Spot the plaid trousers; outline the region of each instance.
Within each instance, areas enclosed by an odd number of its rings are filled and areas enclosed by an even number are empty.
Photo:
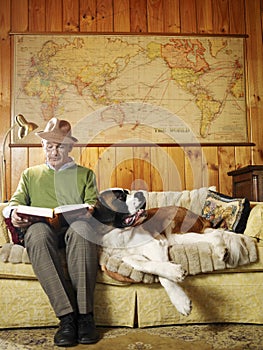
[[[96,233],[88,221],[80,220],[74,222],[68,227],[58,232],[52,229],[48,224],[39,222],[31,225],[27,230],[25,236],[25,245],[34,271],[38,279],[49,299],[52,307],[57,317],[60,317],[69,313],[74,312],[85,314],[93,311],[93,300],[98,264],[98,258],[96,240]],[[63,260],[60,253],[61,237],[63,238],[65,251],[67,270],[63,264]]]

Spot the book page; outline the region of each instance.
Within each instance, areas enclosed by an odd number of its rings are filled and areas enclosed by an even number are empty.
[[[82,203],[80,204],[73,204],[65,205],[57,207],[54,209],[54,213],[57,214],[69,212],[77,210],[85,209],[89,209],[87,208],[92,207],[88,204],[86,203]]]
[[[22,205],[18,205],[17,212],[19,214],[21,214],[31,216],[36,216],[53,218],[54,214],[54,212],[52,208],[47,208],[30,206]]]

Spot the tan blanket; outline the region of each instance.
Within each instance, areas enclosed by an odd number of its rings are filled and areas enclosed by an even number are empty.
[[[171,261],[177,264],[181,264],[183,268],[189,275],[193,275],[227,269],[252,263],[257,261],[257,249],[254,240],[248,237],[245,241],[245,245],[236,266],[232,266],[220,260],[214,252],[214,248],[210,243],[202,242],[191,244],[175,244],[169,248],[169,256]],[[113,278],[123,281],[122,276],[127,277],[126,281],[131,281],[149,283],[158,282],[158,276],[146,274],[136,270],[122,261],[119,257],[113,255],[109,256],[106,252],[101,249],[100,256],[100,264],[103,270],[107,272]]]
[[[169,248],[169,255],[171,261],[177,264],[181,264],[183,268],[189,275],[193,275],[231,268],[234,267],[220,260],[214,252],[213,246],[211,244],[204,242],[198,242],[200,243],[188,244],[175,244]],[[112,277],[118,280],[123,281],[150,283],[158,282],[158,276],[143,273],[134,269],[125,263],[117,256],[112,255],[110,256],[100,247],[99,256],[99,263],[103,271],[107,272]],[[10,243],[5,243],[0,252],[0,257],[3,262],[18,263],[30,263],[25,247]],[[245,241],[245,246],[239,260],[237,265],[240,266],[252,263],[257,261],[257,252],[255,243],[253,239],[249,237]]]

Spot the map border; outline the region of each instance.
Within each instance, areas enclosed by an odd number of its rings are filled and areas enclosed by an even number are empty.
[[[236,38],[245,39],[247,35],[231,35],[209,34],[202,35],[196,34],[195,35],[189,34],[152,33],[148,34],[138,33],[61,33],[51,32],[49,33],[11,33],[12,37],[21,36],[35,36],[36,38],[40,36],[50,38],[50,36],[55,37],[68,37],[66,36],[77,37],[82,36],[89,37],[113,36],[116,38],[131,37],[141,37],[139,38],[148,37],[166,37],[173,38],[188,37],[189,39],[213,37],[214,39],[219,38]],[[192,139],[188,142],[184,143],[186,145],[202,144],[203,145],[216,145],[220,144],[225,145],[231,144],[232,145],[250,145],[249,140],[249,126],[247,112],[247,108],[246,108],[243,116],[246,126],[246,142],[236,140],[235,142],[224,141],[216,142],[206,141],[205,139],[201,141],[196,139]],[[14,93],[16,90],[16,77],[18,73],[16,62],[15,47],[15,39],[12,46],[13,50],[12,54],[13,60],[13,71],[12,98],[12,125],[14,125],[15,114],[14,108],[16,97]],[[16,131],[14,128],[12,137],[11,146],[33,146],[37,143],[34,138],[31,140],[27,138],[23,140],[18,140]],[[245,40],[242,40],[243,46],[242,45],[243,55],[243,71],[245,95],[244,97],[245,105],[247,104],[246,95],[246,72],[245,49]],[[129,145],[133,144],[137,145],[141,144],[144,145],[153,144],[152,140],[145,140],[142,142],[132,140],[119,143],[124,145]],[[171,142],[169,136],[168,138],[157,140],[154,144],[161,145],[175,145],[179,142]],[[88,144],[92,146],[98,146],[111,145],[115,142],[100,142],[89,140]],[[154,125],[157,130],[159,125]],[[115,144],[119,144],[117,140]],[[183,145],[183,142],[179,143]],[[23,111],[21,111],[22,115]]]

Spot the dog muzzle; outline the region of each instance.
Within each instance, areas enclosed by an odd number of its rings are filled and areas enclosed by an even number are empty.
[[[140,209],[134,214],[126,217],[123,221],[123,227],[126,227],[135,226],[140,224],[146,219],[147,215],[147,214],[146,210],[142,209]]]

